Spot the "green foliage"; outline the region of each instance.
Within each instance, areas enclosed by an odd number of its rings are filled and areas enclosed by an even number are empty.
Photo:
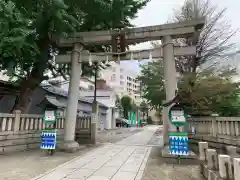
[[[193,113],[203,113],[208,114],[217,113],[220,115],[227,115],[231,116],[238,115],[237,109],[239,105],[239,83],[234,83],[231,78],[232,76],[236,74],[235,70],[226,69],[219,72],[215,72],[214,69],[210,69],[195,75],[192,73],[185,74],[182,80],[179,84],[179,101],[185,104],[189,104],[189,110]]]
[[[25,78],[37,64],[42,64],[37,61],[44,61],[44,64],[49,64],[45,68],[45,73],[51,71],[56,76],[62,75],[68,71],[63,68],[67,66],[56,67],[51,57],[58,52],[65,52],[67,49],[59,49],[51,37],[57,38],[61,36],[66,36],[70,33],[80,31],[101,30],[112,29],[122,27],[128,27],[132,26],[129,20],[135,17],[138,10],[145,6],[149,0],[140,1],[132,0],[115,0],[111,1],[107,0],[89,0],[85,1],[71,0],[67,1],[61,0],[44,0],[40,1],[30,0],[16,0],[8,1],[0,0],[0,7],[1,19],[0,23],[1,31],[1,39],[3,40],[0,45],[1,65],[2,65],[0,70],[9,70],[9,67],[15,77]],[[93,75],[92,68],[86,63],[83,64],[83,74],[90,76]],[[92,51],[102,51],[106,50],[106,47],[98,46],[85,47]],[[46,48],[42,46],[47,46],[48,52],[44,59],[42,55]]]
[[[222,72],[216,72],[216,70],[211,68],[205,71],[198,73],[197,68],[202,64],[214,60],[214,61],[225,57],[225,53],[230,50],[233,46],[229,43],[229,39],[235,34],[228,22],[224,20],[225,9],[218,11],[217,7],[210,4],[209,0],[205,1],[191,0],[186,0],[183,6],[175,15],[173,21],[177,22],[205,17],[206,18],[205,25],[201,31],[200,36],[196,36],[188,38],[181,38],[174,41],[175,45],[189,45],[196,44],[197,57],[192,56],[188,57],[175,57],[177,70],[182,76],[182,78],[178,85],[178,95],[172,102],[180,102],[185,104],[191,112],[198,113],[218,113],[221,115],[236,115],[239,104],[239,90],[238,83],[233,83],[231,79],[232,75],[234,75],[234,70],[222,70]],[[162,102],[165,99],[163,69],[159,62],[154,61],[145,66],[141,66],[141,75],[139,78],[143,86],[142,90],[143,92],[143,97],[147,99],[149,104],[156,109],[161,108]],[[157,42],[152,45],[157,48],[160,44]]]
[[[140,110],[145,113],[146,112],[148,112],[148,104],[144,101],[142,102],[141,102],[140,106]]]
[[[239,83],[233,83],[232,78],[236,73],[235,69],[223,69],[220,71],[216,71],[212,68],[198,73],[184,73],[181,79],[178,84],[178,96],[174,102],[184,103],[189,113],[198,114],[207,114],[218,113],[219,115],[230,116],[235,116],[240,115],[238,110],[240,106],[239,96],[240,94]],[[141,71],[141,75],[138,79],[140,80],[143,85],[142,92],[143,90],[143,97],[147,99],[148,103],[156,109],[160,109],[162,105],[162,102],[165,98],[164,86],[163,75],[163,69],[159,61],[153,61],[142,67]]]
[[[133,104],[132,106],[132,101],[131,97],[127,96],[123,96],[120,101],[121,103],[122,109],[123,107],[124,118],[128,119],[128,113],[131,109],[132,111]]]
[[[142,65],[141,68],[141,74],[137,79],[140,81],[141,85],[142,97],[146,99],[148,104],[152,107],[157,109],[161,108],[162,101],[165,99],[165,94],[163,74],[163,66],[162,61],[158,60],[154,60],[156,61],[148,62],[148,64],[146,65]]]
[[[0,30],[1,28],[0,37],[1,41],[0,42],[0,70],[8,70],[9,73],[13,75],[15,74],[15,69],[21,68],[22,70],[26,69],[26,64],[34,60],[39,52],[36,44],[34,39],[35,31],[31,26],[31,19],[26,18],[22,14],[12,1],[7,1],[7,2],[0,0]]]
[[[10,0],[0,0],[0,36],[1,40],[0,45],[0,71],[6,71],[12,77],[19,81],[21,86],[20,97],[17,101],[22,101],[30,98],[31,93],[41,82],[49,77],[49,72],[51,72],[50,77],[61,76],[67,78],[69,71],[69,67],[65,65],[63,66],[55,65],[53,56],[70,50],[72,49],[60,48],[56,45],[56,38],[67,36],[70,33],[95,30],[103,30],[120,28],[132,26],[130,20],[135,17],[138,10],[145,6],[149,0],[143,0],[139,1],[135,0],[84,0]],[[103,51],[111,51],[110,46],[86,46],[85,49],[96,52]],[[92,76],[95,69],[87,64],[88,63],[83,63],[83,75]],[[28,106],[28,102],[23,102],[20,106]],[[24,112],[19,106],[19,108]]]

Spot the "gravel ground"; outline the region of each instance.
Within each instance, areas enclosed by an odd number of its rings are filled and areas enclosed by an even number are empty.
[[[79,151],[75,153],[71,153],[57,152],[52,156],[47,156],[46,153],[39,151],[41,150],[28,151],[16,153],[5,155],[0,155],[0,180],[29,180],[41,174],[58,166],[59,165],[71,160],[79,156],[81,156],[90,151],[102,145],[101,143],[113,143],[132,135],[140,131],[142,129],[131,129],[133,128],[126,129],[118,129],[100,132],[97,139],[98,142],[97,145],[91,145],[87,146]]]
[[[205,180],[200,173],[200,171],[199,166],[195,165],[187,166],[181,165],[177,165],[165,164],[163,161],[161,154],[161,149],[156,147],[153,147],[146,167],[143,175],[142,180]]]

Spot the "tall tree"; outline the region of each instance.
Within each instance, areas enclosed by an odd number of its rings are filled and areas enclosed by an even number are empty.
[[[123,107],[123,112],[124,118],[128,119],[128,112],[132,110],[132,101],[131,97],[127,96],[123,96],[120,101],[121,103],[122,109]]]
[[[148,63],[141,66],[141,74],[137,79],[140,81],[141,85],[142,97],[147,100],[147,104],[148,102],[150,106],[156,109],[160,109],[161,107],[162,101],[165,100],[165,94],[164,79],[163,74],[164,76],[163,65],[162,60],[155,60],[153,61]]]
[[[235,69],[228,69],[230,68],[222,69],[217,71],[213,68],[197,73],[191,72],[184,75],[178,84],[178,93],[176,97],[168,104],[177,103],[183,103],[190,113],[217,113],[221,115],[237,115],[240,104],[239,99],[239,83],[232,82],[232,78],[236,73]],[[156,109],[160,109],[163,103],[162,102],[165,98],[164,85],[164,81],[163,72],[160,68],[159,61],[153,61],[142,67],[141,71],[141,75],[139,78],[140,82],[144,85],[143,92],[143,97],[147,99],[148,103]],[[194,76],[194,82],[192,80]]]
[[[15,105],[14,109],[18,109],[26,113],[28,109],[34,89],[44,80],[48,78],[49,70],[55,76],[63,76],[64,78],[69,71],[69,67],[63,66],[57,66],[54,62],[54,55],[68,51],[68,49],[60,49],[57,45],[54,39],[78,31],[105,30],[132,26],[129,20],[135,17],[138,10],[145,6],[149,0],[143,0],[139,1],[133,0],[88,0],[84,1],[74,0],[43,0],[39,1],[33,0],[0,0],[0,25],[1,31],[0,36],[1,40],[0,47],[0,70],[7,70],[9,74],[17,80],[21,87],[20,94],[16,99]],[[108,51],[111,47],[101,46],[90,46],[85,48],[91,51]],[[86,64],[83,64],[83,72],[86,75],[92,75],[93,69]]]
[[[221,114],[235,114],[236,108],[236,104],[238,104],[239,87],[239,83],[234,83],[231,78],[236,74],[236,70],[225,69],[221,69],[223,70],[217,72],[212,68],[199,73],[196,76],[195,73],[190,73],[183,78],[179,83],[179,88],[178,97],[175,101],[180,102],[188,106],[192,112],[206,112],[213,113],[213,112]],[[197,77],[194,83],[190,83],[192,78],[191,76]],[[230,108],[227,110],[227,106]],[[221,112],[226,110],[226,112]]]
[[[179,39],[174,43],[181,45],[191,45],[196,44],[197,51],[196,52],[197,56],[176,58],[176,62],[177,66],[179,72],[183,73],[184,72],[196,72],[197,68],[202,64],[213,60],[215,61],[224,58],[225,53],[229,51],[233,48],[233,44],[229,41],[236,32],[236,30],[233,30],[230,25],[225,16],[226,8],[222,9],[218,9],[217,5],[212,5],[209,0],[202,1],[198,0],[186,0],[184,4],[180,10],[175,13],[173,20],[175,22],[179,22],[187,20],[191,20],[199,18],[205,18],[205,24],[203,28],[200,32],[200,36],[195,36],[192,38],[183,39]]]

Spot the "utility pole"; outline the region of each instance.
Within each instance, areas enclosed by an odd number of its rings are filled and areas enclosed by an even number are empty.
[[[94,67],[94,98],[93,103],[95,103],[96,105],[97,101],[96,99],[97,93],[97,75],[98,71],[97,66],[97,62]]]

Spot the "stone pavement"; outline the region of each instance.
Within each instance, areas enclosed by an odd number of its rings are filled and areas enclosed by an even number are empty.
[[[97,180],[118,180],[122,179],[127,180],[141,180],[148,158],[151,152],[152,147],[147,146],[148,141],[149,142],[159,126],[147,126],[140,132],[120,141],[115,144],[109,144],[92,151],[85,155],[86,156],[79,157],[64,164],[48,172],[31,180]]]
[[[39,149],[28,151],[13,153],[2,155],[0,155],[0,180],[29,180],[54,168],[60,165],[78,157],[83,156],[88,153],[97,148],[106,144],[118,142],[124,138],[131,136],[136,133],[144,130],[140,128],[118,128],[120,129],[115,129],[99,132],[97,137],[97,141],[98,141],[97,145],[88,145],[84,148],[74,153],[66,153],[58,151],[53,155],[55,156],[50,156],[43,152]]]
[[[148,126],[144,127],[144,131],[140,132],[137,133],[116,143],[117,144],[131,145],[144,146],[154,146],[154,144],[149,144],[149,142],[152,138],[154,133],[155,133],[158,128],[160,128],[159,126],[151,125],[152,126]],[[163,136],[158,136],[158,140],[159,141],[155,142],[155,145],[159,146],[164,144],[159,144],[163,142],[162,140]]]

